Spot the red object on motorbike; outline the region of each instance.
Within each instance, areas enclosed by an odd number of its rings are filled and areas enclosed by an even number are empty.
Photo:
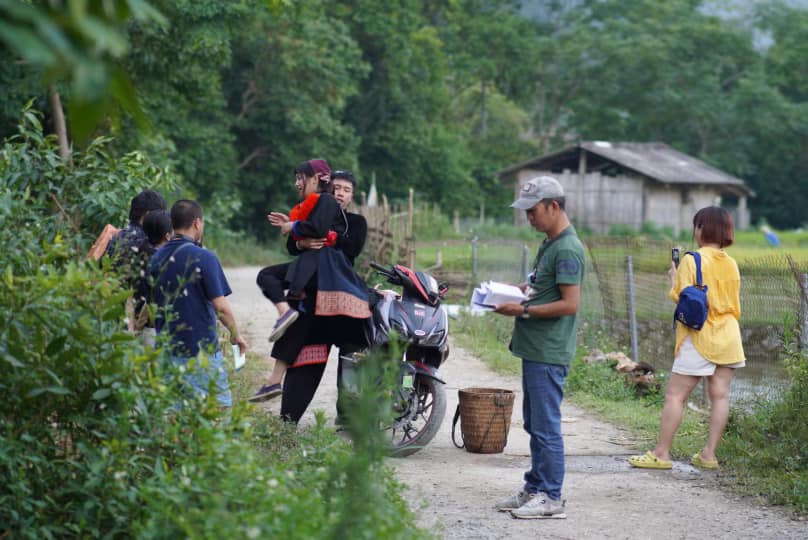
[[[394,265],[394,269],[399,276],[402,286],[408,289],[416,295],[421,297],[426,303],[432,306],[436,306],[443,299],[449,287],[444,284],[438,284],[436,280],[430,275],[424,272],[415,272],[409,268],[401,265]]]
[[[408,268],[401,265],[395,265],[396,271],[403,277],[402,286],[407,287],[411,289],[420,296],[422,297],[425,302],[430,302],[429,296],[415,272]]]

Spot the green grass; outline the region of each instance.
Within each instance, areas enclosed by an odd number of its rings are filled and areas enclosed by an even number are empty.
[[[605,420],[616,423],[629,429],[638,443],[638,448],[647,449],[655,444],[663,402],[661,393],[654,393],[641,398],[636,397],[633,389],[625,384],[624,376],[605,364],[585,364],[581,358],[588,352],[587,346],[579,346],[567,380],[567,397],[574,403],[596,414]],[[512,319],[491,314],[476,316],[463,314],[454,325],[454,335],[462,347],[466,348],[497,373],[514,375],[521,373],[521,360],[513,356],[507,349],[513,326]],[[688,409],[672,451],[676,458],[688,457],[698,450],[706,437],[706,419],[704,415]]]
[[[808,357],[799,357],[791,369],[794,382],[782,398],[733,408],[727,430],[717,452],[723,470],[717,479],[728,488],[744,494],[764,497],[769,503],[786,505],[799,513],[808,513],[808,428],[804,415],[808,401]],[[603,363],[586,364],[582,359],[590,347],[598,346],[603,350],[614,350],[609,344],[609,338],[591,327],[581,329],[579,347],[567,379],[567,396],[570,401],[605,420],[628,429],[636,442],[638,452],[651,449],[656,443],[664,397],[665,375],[658,377],[664,388],[640,397],[625,382],[624,376]],[[497,373],[519,374],[521,361],[511,355],[507,348],[511,333],[513,320],[495,315],[473,316],[464,313],[454,324],[454,336],[458,344],[473,353]],[[708,429],[709,413],[687,409],[670,453],[675,459],[686,460],[703,447]]]

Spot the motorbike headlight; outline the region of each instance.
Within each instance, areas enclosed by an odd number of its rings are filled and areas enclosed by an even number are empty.
[[[409,333],[407,329],[401,321],[397,319],[390,319],[391,328],[397,332],[399,336],[407,337]]]
[[[431,334],[420,339],[420,344],[425,345],[438,345],[444,338],[445,334],[445,330],[440,330]]]

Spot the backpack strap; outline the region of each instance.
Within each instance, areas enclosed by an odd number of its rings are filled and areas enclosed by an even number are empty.
[[[685,253],[693,256],[695,261],[696,267],[696,278],[697,284],[696,284],[699,288],[703,288],[702,276],[701,263],[701,258],[699,253],[694,251],[690,251]]]

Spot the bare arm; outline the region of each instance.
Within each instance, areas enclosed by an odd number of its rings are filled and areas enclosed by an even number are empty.
[[[246,353],[248,349],[248,344],[240,334],[238,328],[230,303],[225,296],[219,296],[212,299],[212,303],[219,319],[230,332],[230,340],[231,344],[238,345],[241,352]]]

